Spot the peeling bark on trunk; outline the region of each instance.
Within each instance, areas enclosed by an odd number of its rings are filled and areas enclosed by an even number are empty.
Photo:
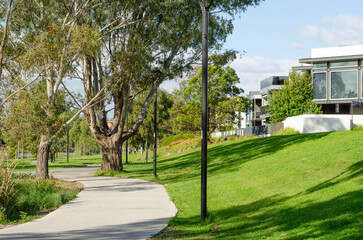
[[[38,148],[37,159],[36,174],[36,178],[39,179],[45,179],[49,177],[48,166],[49,152],[50,148],[50,144],[48,139],[47,136],[43,135],[41,137],[40,144]]]
[[[102,146],[102,163],[101,170],[104,171],[108,170],[113,171],[123,170],[121,169],[123,168],[120,156],[120,149],[118,145],[119,144],[110,144],[106,147]]]

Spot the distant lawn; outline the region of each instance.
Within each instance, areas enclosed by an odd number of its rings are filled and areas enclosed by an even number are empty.
[[[98,165],[102,164],[102,155],[80,156],[75,157],[71,155],[70,154],[69,161],[68,163],[66,157],[61,157],[56,159],[54,163],[49,163],[49,169],[60,168],[84,167],[88,165],[94,165],[94,164]],[[22,160],[19,160],[19,164],[17,168],[17,170],[23,171],[34,170],[35,170],[36,166],[36,158],[26,158]],[[140,154],[129,154],[128,160],[131,162],[135,161],[135,159],[140,158]],[[123,161],[125,161],[125,152],[123,155]]]
[[[139,155],[131,164],[125,166],[125,171],[116,173],[105,172],[101,174],[145,179],[155,181],[164,185],[179,211],[176,217],[170,221],[169,226],[157,238],[181,239],[318,239],[363,239],[363,130],[358,131],[280,136],[233,141],[208,146],[208,220],[200,221],[200,148],[158,159],[158,178],[152,178],[152,161],[146,165]]]

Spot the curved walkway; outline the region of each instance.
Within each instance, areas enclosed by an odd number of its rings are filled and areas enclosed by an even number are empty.
[[[53,212],[42,218],[31,222],[0,230],[0,239],[129,239],[145,239],[150,236],[159,232],[166,226],[168,221],[176,215],[176,209],[163,186],[155,183],[136,179],[126,179],[106,177],[94,177],[93,172],[100,166],[93,166],[85,168],[79,168],[57,169],[51,170],[50,173],[57,178],[68,180],[76,180],[84,184],[85,189],[79,193],[77,198],[69,202]]]

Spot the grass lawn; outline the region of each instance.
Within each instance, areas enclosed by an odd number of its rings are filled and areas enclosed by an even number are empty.
[[[60,157],[55,160],[55,163],[49,163],[49,169],[60,168],[85,167],[88,165],[99,164],[99,166],[102,162],[102,156],[100,155],[91,155],[90,158],[87,154],[87,156],[76,156],[78,157],[70,156],[69,158],[69,162],[67,162],[67,158],[65,157]],[[34,170],[36,169],[36,158],[26,158],[22,160],[19,160],[19,163],[17,167],[17,170],[23,171]],[[137,154],[129,154],[129,162],[134,162],[137,158],[141,157]],[[123,155],[123,161],[125,161],[125,152]]]
[[[146,165],[139,155],[135,155],[132,163],[125,166],[125,171],[114,173],[106,172],[102,174],[145,179],[155,181],[164,185],[179,211],[176,217],[170,221],[169,226],[157,238],[180,239],[286,239],[363,239],[363,130],[358,131],[280,136],[239,140],[210,145],[208,149],[208,220],[200,221],[200,148],[166,157],[158,157],[158,178],[152,177],[152,162]]]

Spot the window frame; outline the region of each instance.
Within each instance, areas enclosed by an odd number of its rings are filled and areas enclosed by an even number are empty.
[[[314,101],[318,101],[327,100],[328,98],[328,71],[313,71],[312,74],[313,74],[312,78],[313,94],[313,99]],[[314,98],[314,74],[318,74],[321,73],[325,73],[325,85],[326,89],[325,90],[325,98]]]
[[[359,66],[358,63],[358,59],[354,60],[350,60],[334,61],[330,61],[330,68],[334,69],[343,68],[355,68]],[[355,62],[355,65],[339,66],[331,66],[335,63],[343,63],[346,62]]]
[[[359,80],[359,76],[358,69],[347,69],[341,70],[335,69],[332,71],[330,71],[330,99],[333,100],[345,100],[358,99],[359,93],[358,94]],[[337,72],[349,72],[347,71],[354,72],[354,70],[357,74],[356,86],[357,94],[355,97],[349,98],[333,98],[332,95],[332,73]]]

